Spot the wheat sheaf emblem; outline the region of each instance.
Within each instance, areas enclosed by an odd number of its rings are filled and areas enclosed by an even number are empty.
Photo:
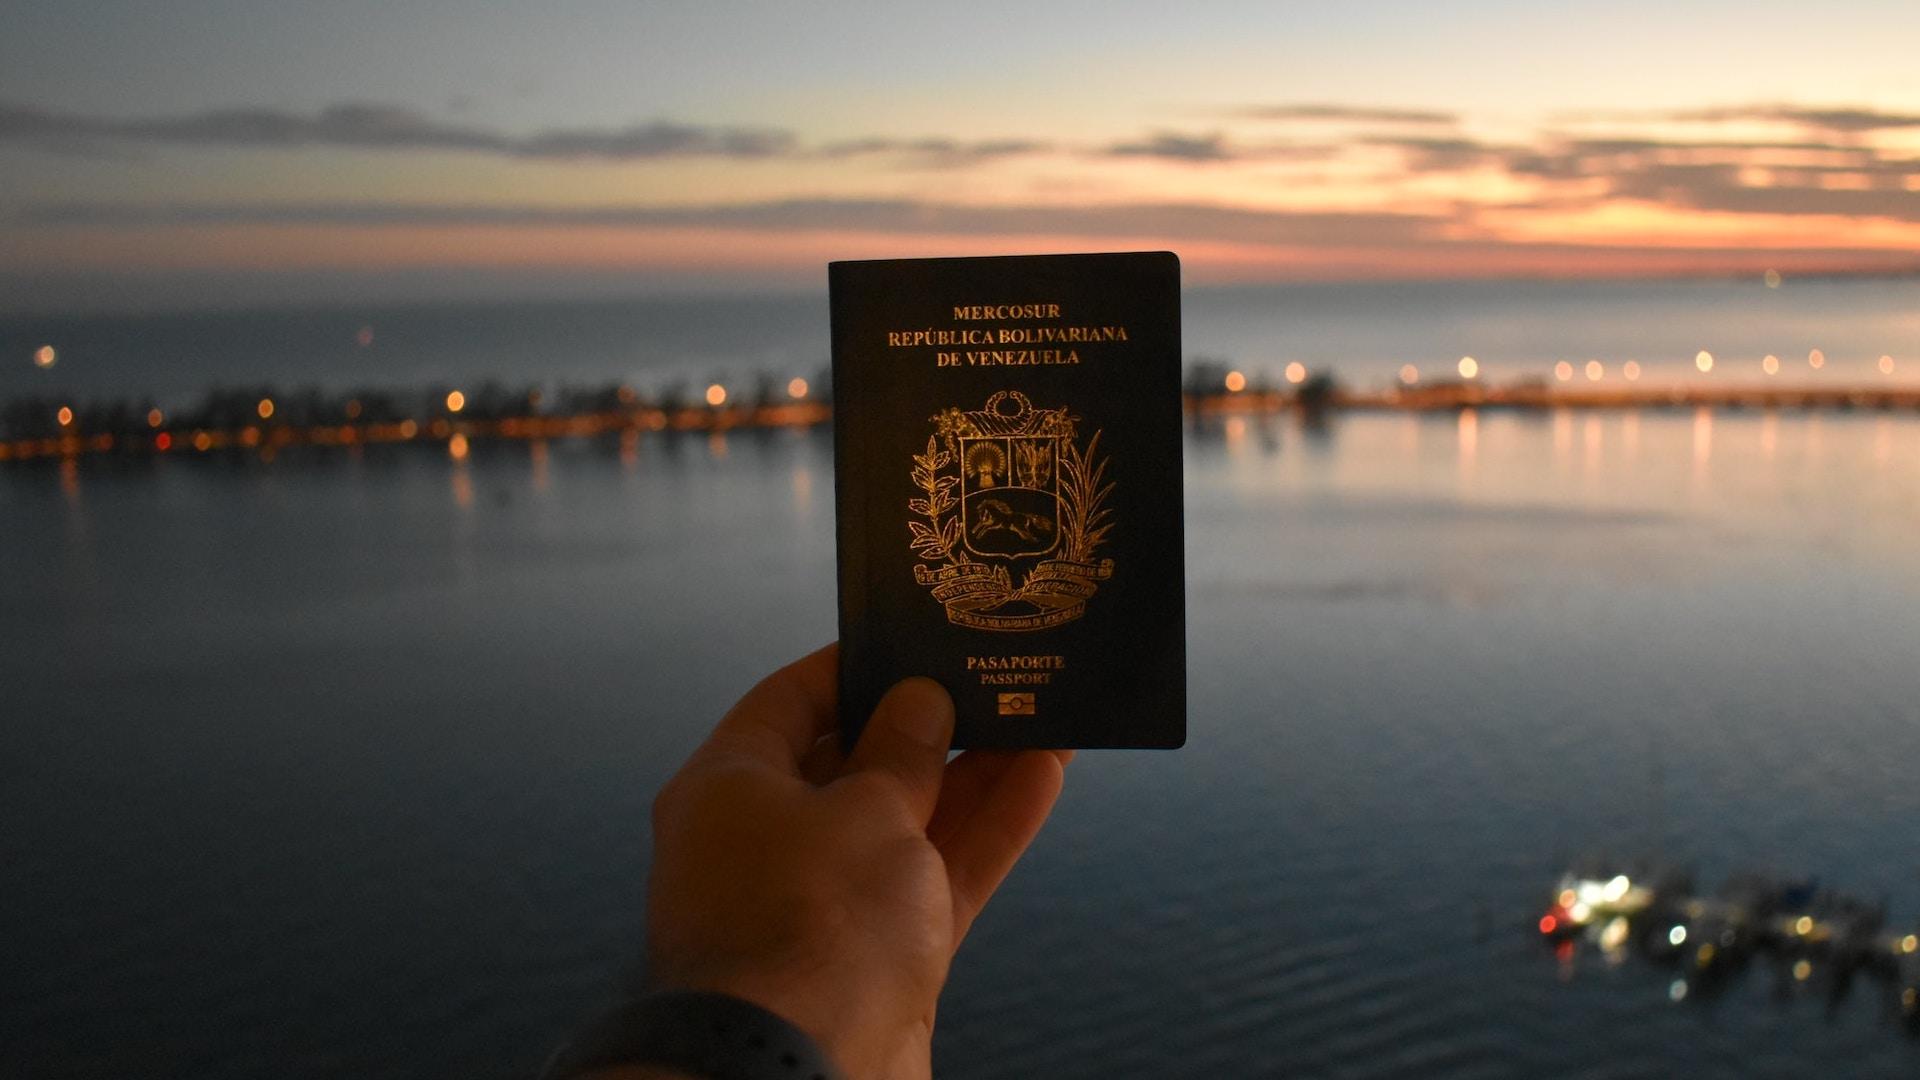
[[[1115,486],[1099,453],[1100,430],[1080,445],[1076,419],[1064,408],[1036,408],[1019,390],[995,392],[978,411],[950,407],[935,415],[924,453],[914,455],[910,476],[917,494],[908,500],[910,547],[918,557],[913,575],[945,609],[950,622],[980,630],[1031,632],[1079,619],[1101,582],[1111,578],[1115,562],[1099,553],[1115,523],[1108,502]]]

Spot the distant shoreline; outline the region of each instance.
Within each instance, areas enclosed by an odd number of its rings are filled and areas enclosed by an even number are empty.
[[[255,415],[235,421],[235,402],[213,399],[200,413],[174,420],[149,407],[144,413],[122,404],[86,415],[36,402],[13,402],[0,412],[0,425],[19,428],[22,416],[46,416],[36,430],[0,440],[0,464],[109,454],[124,457],[186,456],[241,451],[268,457],[288,447],[354,447],[385,444],[444,446],[452,458],[465,459],[475,441],[535,441],[612,436],[628,439],[643,433],[676,433],[813,427],[831,423],[831,405],[812,398],[731,406],[640,402],[626,388],[615,388],[609,408],[578,407],[540,412],[537,398],[474,407],[446,398],[435,408],[397,409],[391,396],[367,402],[354,398],[339,402],[291,401],[284,410],[267,397],[243,396]],[[1312,416],[1341,411],[1443,412],[1488,409],[1526,411],[1671,409],[1920,412],[1920,387],[1680,387],[1633,389],[1562,389],[1536,383],[1499,386],[1452,382],[1368,392],[1276,390],[1183,394],[1183,410],[1192,418],[1301,412]]]

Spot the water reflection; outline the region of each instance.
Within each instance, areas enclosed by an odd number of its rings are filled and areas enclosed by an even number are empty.
[[[474,500],[474,491],[471,473],[463,456],[456,459],[450,473],[451,492],[456,506],[464,511],[471,511]]]
[[[532,469],[532,484],[534,492],[543,494],[548,491],[550,482],[549,459],[550,455],[547,439],[534,439],[529,444],[529,452]]]
[[[1711,408],[1701,407],[1694,411],[1692,431],[1692,452],[1693,476],[1697,486],[1705,483],[1708,476],[1708,469],[1713,449],[1713,432],[1714,414]]]
[[[793,499],[796,515],[803,518],[810,516],[814,508],[814,476],[812,468],[803,462],[793,466],[791,474]]]
[[[1234,415],[1226,418],[1224,425],[1224,435],[1229,457],[1241,457],[1246,449],[1247,435],[1247,418],[1242,415]]]
[[[1457,421],[1459,470],[1463,478],[1470,477],[1474,472],[1479,450],[1479,412],[1471,407],[1459,410]]]

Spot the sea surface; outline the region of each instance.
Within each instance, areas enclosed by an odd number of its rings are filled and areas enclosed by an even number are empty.
[[[1920,278],[1787,279],[1772,289],[1757,278],[1720,280],[1338,283],[1187,290],[1182,301],[1187,358],[1216,359],[1276,383],[1294,361],[1364,390],[1387,385],[1409,364],[1425,379],[1453,378],[1462,356],[1475,357],[1483,380],[1553,379],[1555,363],[1599,360],[1603,379],[1617,380],[1629,359],[1641,365],[1644,385],[1711,380],[1741,384],[1920,382]],[[749,385],[760,376],[817,380],[828,365],[828,318],[825,293],[481,303],[391,304],[170,314],[0,315],[0,400],[30,395],[86,401],[119,395],[152,396],[168,410],[192,405],[211,385],[347,390],[363,387],[475,386],[491,378],[511,386],[626,383],[653,394],[678,386]],[[55,365],[38,369],[31,358],[44,345],[55,347]],[[1694,366],[1701,350],[1715,358],[1710,376]],[[1779,359],[1778,375],[1761,367],[1767,354]],[[1879,370],[1883,355],[1894,363],[1891,376]]]
[[[1195,427],[1186,438],[1191,741],[1179,752],[1083,752],[1071,766],[1058,812],[964,944],[942,1006],[934,1053],[939,1077],[1688,1077],[1915,1076],[1920,1056],[1871,982],[1832,1010],[1755,969],[1717,1000],[1670,1000],[1672,972],[1638,959],[1558,958],[1532,928],[1567,860],[1598,851],[1692,863],[1706,885],[1745,867],[1808,875],[1888,901],[1896,926],[1920,921],[1920,414],[1644,410],[1248,417]],[[508,1078],[529,1076],[561,1035],[616,988],[638,954],[649,798],[726,707],[760,675],[834,636],[830,437],[823,429],[476,445],[463,462],[432,446],[17,464],[0,470],[0,1075],[26,1077]]]

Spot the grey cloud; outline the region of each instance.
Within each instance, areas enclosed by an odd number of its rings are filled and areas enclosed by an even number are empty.
[[[1920,223],[1920,197],[1893,182],[1920,172],[1901,169],[1863,170],[1782,170],[1783,181],[1757,187],[1740,182],[1738,167],[1719,165],[1664,165],[1645,168],[1614,178],[1611,196],[1643,199],[1692,209],[1724,212],[1883,218]],[[1864,173],[1877,184],[1864,189],[1835,189],[1820,185],[1819,177],[1837,172]]]
[[[1920,127],[1920,114],[1892,112],[1864,107],[1816,107],[1781,104],[1747,104],[1698,109],[1628,112],[1604,112],[1569,114],[1566,119],[1578,121],[1666,121],[1696,123],[1767,122],[1793,124],[1807,129],[1842,135]]]
[[[1409,168],[1416,172],[1455,171],[1491,163],[1504,162],[1515,149],[1462,137],[1378,136],[1370,136],[1358,140],[1361,145],[1385,147],[1404,151]]]
[[[1844,134],[1853,134],[1879,130],[1920,127],[1920,115],[1893,113],[1864,108],[1815,108],[1780,105],[1755,105],[1747,106],[1677,112],[1669,115],[1676,120],[1715,122],[1746,121],[1754,120],[1786,122],[1809,128]]]
[[[1051,143],[1036,140],[1000,139],[968,142],[936,137],[909,139],[875,137],[826,144],[814,151],[816,157],[835,158],[888,154],[923,158],[942,165],[961,165],[1017,155],[1046,152],[1054,148]]]
[[[511,227],[694,227],[783,231],[831,229],[938,235],[1034,234],[1151,237],[1281,244],[1385,246],[1434,241],[1451,218],[1419,214],[1375,212],[1288,212],[1181,203],[1089,207],[1038,205],[986,207],[902,199],[809,199],[683,207],[624,206],[570,207],[324,203],[289,204],[183,205],[45,204],[23,208],[10,215],[10,224],[29,226],[123,226],[268,225],[380,226],[477,224]]]
[[[175,117],[111,118],[59,112],[0,102],[0,141],[25,142],[63,153],[101,153],[103,148],[148,145],[188,145],[269,148],[327,147],[400,151],[457,151],[527,159],[627,161],[699,156],[745,159],[812,156],[838,158],[866,155],[905,155],[944,165],[959,165],[1051,149],[1046,142],[1011,138],[966,142],[943,138],[866,138],[807,148],[790,132],[777,128],[707,126],[664,121],[610,128],[552,128],[519,135],[439,120],[410,109],[380,104],[340,103],[309,114],[265,109],[221,109]]]
[[[1227,160],[1235,155],[1227,150],[1222,134],[1185,135],[1165,131],[1153,133],[1144,139],[1110,145],[1103,151],[1106,155],[1121,157],[1152,157],[1191,162],[1214,162]]]
[[[1230,115],[1252,119],[1294,121],[1338,121],[1387,124],[1450,125],[1457,123],[1459,118],[1454,113],[1408,108],[1374,107],[1321,103],[1296,103],[1244,107],[1230,111]]]
[[[796,144],[792,134],[778,129],[689,125],[662,121],[616,128],[562,128],[517,135],[437,121],[413,110],[377,104],[338,104],[307,114],[265,109],[220,109],[174,117],[110,118],[56,112],[23,105],[0,103],[0,141],[28,142],[54,148],[103,143],[287,148],[315,146],[388,150],[433,150],[475,152],[522,158],[631,160],[696,155],[754,158],[789,153]]]

